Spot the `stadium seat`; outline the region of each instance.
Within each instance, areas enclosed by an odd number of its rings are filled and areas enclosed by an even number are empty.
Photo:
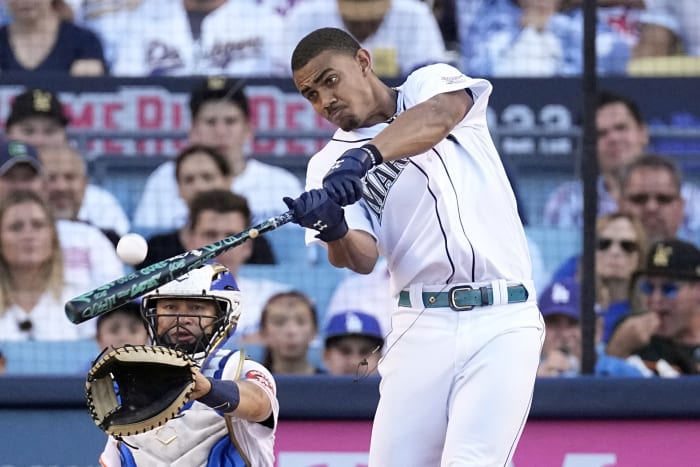
[[[577,228],[565,229],[552,227],[534,226],[530,226],[526,228],[526,235],[539,246],[540,249],[545,271],[551,274],[565,261],[581,251],[581,230]]]
[[[7,374],[18,375],[40,374],[44,375],[71,374],[85,374],[88,370],[92,361],[98,356],[100,352],[95,341],[91,339],[69,341],[21,341],[17,342],[9,341],[0,344],[0,349],[7,359]]]

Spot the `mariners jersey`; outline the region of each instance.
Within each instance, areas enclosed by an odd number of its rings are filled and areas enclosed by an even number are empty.
[[[394,295],[411,284],[478,283],[501,279],[518,282],[531,279],[531,263],[523,227],[518,215],[515,198],[499,156],[487,128],[486,111],[492,85],[486,80],[469,78],[453,67],[445,64],[436,64],[421,68],[412,73],[397,91],[397,114],[441,93],[469,89],[474,99],[474,105],[447,137],[425,153],[408,158],[387,162],[371,170],[366,176],[363,200],[344,209],[349,228],[367,231],[375,237],[380,255],[386,256],[391,274],[391,288]],[[373,126],[348,132],[338,130],[331,141],[311,159],[307,171],[307,190],[322,187],[322,179],[336,159],[347,149],[365,144],[389,124],[381,123]],[[316,231],[307,230],[307,243],[313,242]]]
[[[222,349],[215,352],[204,364],[201,371],[207,377],[224,380],[246,379],[262,387],[272,403],[273,427],[233,417],[229,417],[197,401],[188,403],[181,412],[181,416],[169,421],[162,427],[138,435],[124,437],[125,443],[120,443],[110,436],[100,459],[101,465],[108,467],[148,467],[152,466],[193,467],[197,466],[220,467],[272,467],[274,463],[273,443],[279,410],[274,379],[265,367],[255,361],[242,359],[241,352]],[[130,449],[126,444],[139,448]]]

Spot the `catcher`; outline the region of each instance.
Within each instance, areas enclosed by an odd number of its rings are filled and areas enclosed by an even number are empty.
[[[259,363],[246,359],[243,352],[221,349],[221,345],[234,331],[240,312],[240,293],[233,277],[225,267],[213,262],[193,271],[143,296],[142,310],[153,346],[126,346],[108,351],[92,366],[87,381],[88,407],[97,425],[111,435],[100,458],[101,465],[106,467],[171,465],[188,466],[272,466],[274,462],[273,445],[279,409],[275,382],[269,371]]]

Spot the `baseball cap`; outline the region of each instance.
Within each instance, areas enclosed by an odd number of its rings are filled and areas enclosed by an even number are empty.
[[[391,6],[391,0],[337,0],[339,11],[342,17],[347,20],[354,21],[365,21],[378,20],[382,19]]]
[[[191,93],[189,102],[191,115],[194,118],[198,113],[202,105],[208,101],[219,100],[226,100],[240,107],[246,117],[250,118],[248,100],[244,88],[244,81],[223,76],[212,76],[204,79],[205,80],[195,87]]]
[[[383,345],[384,339],[378,320],[374,317],[368,314],[358,311],[345,311],[332,316],[328,322],[325,331],[325,341],[327,346],[329,340],[334,338],[348,336],[365,336],[376,339]]]
[[[38,174],[41,170],[41,166],[35,147],[20,141],[9,140],[0,143],[0,176],[4,176],[8,171],[18,164],[22,163],[27,164],[34,168]]]
[[[653,275],[677,279],[700,280],[700,250],[691,244],[680,240],[672,239],[674,240],[665,240],[656,242],[649,248],[644,268],[635,273],[635,277]]]
[[[53,92],[37,88],[28,90],[16,96],[12,104],[11,110],[6,122],[6,127],[9,127],[29,117],[36,116],[43,116],[54,120],[64,127],[68,125],[69,119],[64,112],[62,104],[58,97]]]
[[[579,303],[580,295],[580,285],[573,279],[563,279],[565,280],[556,281],[551,284],[540,294],[539,301],[539,307],[543,317],[545,317],[556,314],[560,314],[568,316],[576,320],[580,320],[580,307]]]

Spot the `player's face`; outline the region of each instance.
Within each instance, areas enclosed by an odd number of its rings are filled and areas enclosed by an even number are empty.
[[[103,319],[97,332],[97,338],[99,349],[121,347],[128,344],[133,345],[144,345],[148,344],[148,334],[143,322],[134,316],[117,312]]]
[[[639,287],[645,298],[646,306],[648,311],[656,313],[659,318],[660,323],[656,334],[663,337],[674,338],[684,337],[684,333],[689,332],[691,321],[698,312],[700,305],[700,283],[674,280],[669,278],[652,276],[647,278],[642,278],[639,282]]]
[[[0,247],[2,256],[11,268],[33,268],[41,266],[50,261],[53,251],[53,227],[47,214],[41,206],[32,201],[28,201],[9,207],[0,222]]]
[[[228,157],[234,168],[244,156],[244,146],[253,138],[253,130],[240,107],[228,101],[210,101],[203,104],[193,122],[189,135],[190,141],[194,144],[200,144],[213,147]]]
[[[217,318],[217,305],[211,300],[181,299],[168,299],[164,298],[157,301],[156,310],[159,335],[164,336],[171,344],[194,345],[202,335],[211,335],[213,324]]]
[[[604,279],[621,279],[626,280],[630,279],[638,265],[641,252],[639,241],[632,223],[627,218],[616,218],[607,224],[598,234],[598,244],[596,254],[596,267],[598,276]]]
[[[194,228],[190,231],[189,238],[189,249],[200,248],[211,243],[222,239],[228,236],[238,234],[247,228],[245,216],[239,212],[233,212],[221,213],[210,210],[204,210],[199,215]],[[222,264],[235,274],[252,253],[252,242],[246,242],[229,250],[216,258],[216,261]]]
[[[376,374],[378,362],[380,356],[379,352],[371,353],[375,350],[376,344],[374,340],[363,336],[345,336],[332,343],[332,345],[324,350],[323,357],[324,363],[329,373],[333,375],[357,375]],[[367,366],[359,364],[366,358],[367,362]]]
[[[179,194],[188,205],[198,193],[213,189],[218,189],[229,190],[231,183],[230,178],[224,175],[211,157],[205,153],[193,153],[183,160],[180,166],[179,177],[177,181]]]
[[[608,173],[619,169],[641,155],[649,141],[648,131],[645,125],[640,125],[625,105],[621,103],[614,103],[603,106],[596,111],[596,126],[598,135],[597,152],[601,172]]]
[[[293,79],[298,90],[312,105],[315,111],[331,123],[347,131],[361,127],[373,117],[373,110],[377,105],[367,78],[372,72],[370,68],[369,56],[365,50],[359,50],[356,56],[330,51],[325,51],[313,58],[303,67],[293,72]]]
[[[44,195],[45,189],[44,178],[39,175],[34,168],[26,164],[17,164],[0,177],[0,198],[3,198],[13,191],[24,190],[32,191]]]
[[[52,151],[48,153],[42,153],[41,159],[46,177],[46,185],[48,193],[48,199],[55,217],[63,219],[77,219],[78,213],[82,204],[87,184],[87,178],[85,172],[85,167],[79,155],[66,151]]]
[[[34,146],[38,148],[46,146],[58,146],[67,143],[67,136],[65,128],[53,119],[42,116],[32,116],[24,119],[13,125],[7,129],[7,138],[21,141]]]
[[[264,343],[270,350],[274,358],[278,360],[295,361],[305,361],[309,345],[316,335],[316,328],[311,311],[306,304],[297,299],[280,298],[267,305],[264,319],[261,325],[260,333]]]
[[[638,168],[629,175],[626,185],[622,189],[619,205],[622,211],[637,216],[643,225],[649,241],[651,242],[675,237],[682,223],[683,217],[684,202],[680,195],[679,187],[674,183],[674,179],[671,173],[665,169],[647,168]]]

